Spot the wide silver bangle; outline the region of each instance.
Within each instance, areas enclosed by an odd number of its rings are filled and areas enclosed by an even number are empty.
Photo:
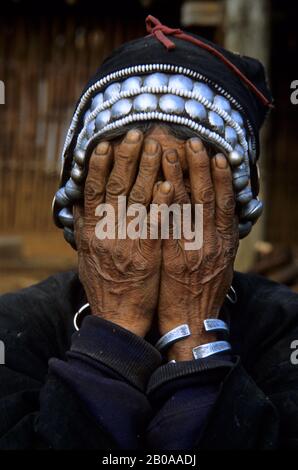
[[[171,330],[160,338],[155,345],[155,346],[160,352],[164,350],[172,344],[185,338],[190,336],[191,334],[189,327],[187,324],[183,324]]]
[[[220,319],[205,319],[203,323],[204,323],[204,327],[206,332],[229,332],[229,330],[228,326],[225,321],[224,321]]]
[[[204,344],[196,347],[192,349],[194,359],[201,359],[223,352],[231,350],[231,346],[229,342],[225,341],[216,341],[210,343]]]

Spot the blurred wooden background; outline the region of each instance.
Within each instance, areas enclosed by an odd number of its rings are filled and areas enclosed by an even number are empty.
[[[83,87],[108,53],[122,43],[145,34],[144,19],[148,13],[158,16],[163,22],[172,26],[181,26],[209,38],[225,43],[225,0],[198,2],[201,6],[205,3],[205,17],[187,19],[188,2],[182,1],[151,0],[102,3],[75,0],[38,3],[21,0],[19,2],[3,1],[0,5],[6,5],[0,20],[0,78],[5,84],[6,104],[0,106],[0,222],[0,292],[27,285],[54,271],[75,266],[76,255],[64,242],[61,231],[54,227],[51,217],[51,202],[57,188],[61,149],[74,107]],[[289,248],[296,245],[298,236],[297,185],[298,161],[296,153],[298,114],[298,108],[290,104],[290,82],[298,77],[294,73],[294,58],[297,53],[297,35],[292,8],[293,2],[288,1],[264,0],[268,7],[268,56],[271,81],[276,102],[276,109],[272,115],[267,137],[269,152],[263,167],[263,178],[266,188],[266,212],[260,238],[274,245]],[[246,0],[247,8],[253,0]],[[244,0],[227,0],[238,3]]]

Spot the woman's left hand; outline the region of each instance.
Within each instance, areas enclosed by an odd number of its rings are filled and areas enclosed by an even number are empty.
[[[192,349],[196,346],[216,340],[215,333],[205,333],[203,323],[204,319],[217,317],[231,283],[233,275],[233,265],[238,246],[238,221],[235,215],[235,200],[232,182],[232,173],[225,155],[219,154],[212,158],[208,156],[201,140],[197,138],[192,138],[185,143],[190,179],[191,199],[191,204],[203,204],[203,242],[201,248],[193,250],[184,249],[190,240],[174,239],[163,240],[161,281],[158,311],[159,327],[161,336],[179,325],[187,323],[192,335],[175,343],[168,349],[168,359],[183,360],[193,360]],[[189,196],[185,188],[177,153],[175,149],[164,152],[162,159],[162,163],[165,179],[173,184],[175,191],[174,203],[182,204],[190,202]]]

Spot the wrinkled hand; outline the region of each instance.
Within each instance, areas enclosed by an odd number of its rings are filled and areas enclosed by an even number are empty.
[[[160,335],[162,335],[179,325],[187,323],[192,333],[190,337],[177,342],[168,349],[168,359],[189,360],[193,359],[192,348],[201,344],[216,340],[215,334],[205,332],[203,328],[204,319],[217,317],[231,283],[233,274],[233,265],[238,245],[237,219],[235,215],[235,202],[232,184],[232,174],[226,158],[220,153],[211,159],[208,155],[200,139],[194,138],[186,142],[186,153],[189,170],[191,195],[191,203],[196,204],[203,204],[203,244],[200,250],[185,250],[185,240],[163,240],[163,255],[160,294],[158,314]],[[180,164],[175,149],[166,151],[162,158],[162,165],[165,178],[173,184],[175,191],[174,202],[181,204],[190,202],[189,196],[185,188]]]
[[[114,209],[117,222],[117,208],[118,196],[127,196],[127,208],[132,204],[144,204],[147,208],[152,201],[153,188],[156,181],[161,162],[161,146],[152,139],[143,139],[142,133],[137,130],[130,130],[119,145],[114,145],[108,142],[100,142],[91,156],[85,187],[84,207],[75,206],[75,233],[79,259],[79,276],[84,288],[93,314],[114,322],[140,336],[144,337],[150,328],[153,314],[157,306],[160,279],[161,239],[117,239],[117,232],[115,239],[98,239],[95,231],[99,218],[95,215],[97,206],[102,203],[110,204]],[[172,185],[164,181],[156,193],[153,202],[170,204],[173,197]],[[150,223],[159,224],[158,219]],[[127,223],[131,220],[127,216]]]

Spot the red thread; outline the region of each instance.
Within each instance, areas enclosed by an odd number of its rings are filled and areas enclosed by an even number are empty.
[[[224,63],[255,93],[265,106],[274,107],[265,96],[238,68],[219,51],[210,45],[185,33],[179,29],[174,29],[162,24],[159,20],[151,15],[148,15],[146,19],[146,28],[149,35],[155,36],[157,40],[163,44],[169,51],[176,47],[175,43],[168,38],[167,35],[171,35],[177,38],[187,41],[204,49],[220,59]]]

